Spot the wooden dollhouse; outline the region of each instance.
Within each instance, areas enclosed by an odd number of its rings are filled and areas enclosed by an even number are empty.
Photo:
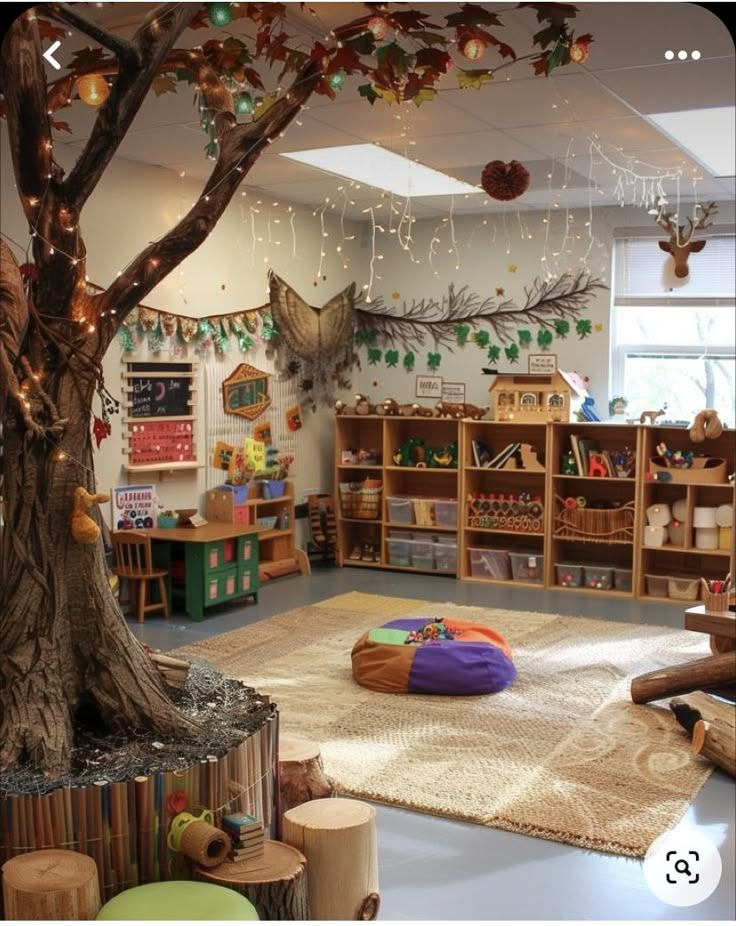
[[[575,414],[589,395],[583,381],[577,374],[557,371],[550,374],[499,374],[489,390],[491,399],[491,417],[497,421],[511,421],[529,423],[560,422],[575,420]]]

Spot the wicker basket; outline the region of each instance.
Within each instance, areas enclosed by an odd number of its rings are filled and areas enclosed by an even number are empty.
[[[340,483],[339,487],[342,517],[366,520],[375,520],[379,518],[381,506],[382,486],[366,486],[361,483]]]
[[[558,511],[555,517],[555,525],[554,534],[556,538],[576,540],[595,543],[632,542],[634,534],[634,502],[629,502],[616,509],[608,509],[585,507],[567,508],[563,499],[557,496]]]

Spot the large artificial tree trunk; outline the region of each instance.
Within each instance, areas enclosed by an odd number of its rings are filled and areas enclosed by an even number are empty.
[[[64,4],[53,4],[56,14],[113,50],[119,64],[114,86],[72,171],[66,176],[54,161],[47,107],[46,83],[35,12],[22,15],[11,25],[0,55],[0,84],[4,90],[12,158],[21,203],[33,233],[35,280],[24,289],[17,265],[6,245],[0,242],[0,417],[3,431],[3,525],[0,554],[0,770],[11,770],[26,762],[53,776],[69,769],[76,715],[81,706],[107,729],[154,731],[162,737],[193,738],[200,728],[174,706],[151,659],[128,629],[108,584],[101,541],[79,545],[69,533],[75,487],[95,492],[90,425],[92,398],[101,379],[101,360],[129,311],[207,238],[260,153],[295,117],[321,77],[318,64],[307,62],[289,92],[256,121],[240,126],[233,115],[232,95],[198,52],[171,52],[175,40],[197,12],[198,4],[170,3],[153,10],[130,42],[112,37]],[[175,228],[143,250],[103,293],[89,294],[85,281],[86,253],[79,225],[82,208],[109,163],[161,68],[176,54],[182,55],[214,111],[220,154],[202,195]]]

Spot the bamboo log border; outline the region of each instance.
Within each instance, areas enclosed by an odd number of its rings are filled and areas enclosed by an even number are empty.
[[[278,838],[279,822],[278,712],[274,712],[262,727],[221,757],[209,756],[185,769],[135,777],[129,781],[111,782],[101,780],[89,786],[60,788],[45,795],[9,794],[0,796],[0,867],[10,858],[38,849],[67,848],[90,856],[96,862],[103,903],[123,890],[142,884],[175,878],[182,860],[167,847],[170,820],[180,811],[212,810],[218,827],[224,814],[246,811],[263,821],[266,838]]]

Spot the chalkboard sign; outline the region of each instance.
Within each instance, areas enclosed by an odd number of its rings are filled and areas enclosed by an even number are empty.
[[[128,379],[132,418],[138,418],[187,416],[193,414],[190,406],[192,385],[191,365],[186,364],[129,364],[133,368],[139,366],[145,368],[137,377],[138,370],[129,368]]]
[[[226,413],[245,417],[252,421],[263,413],[272,401],[269,395],[269,374],[247,364],[241,364],[223,381],[223,406]]]

